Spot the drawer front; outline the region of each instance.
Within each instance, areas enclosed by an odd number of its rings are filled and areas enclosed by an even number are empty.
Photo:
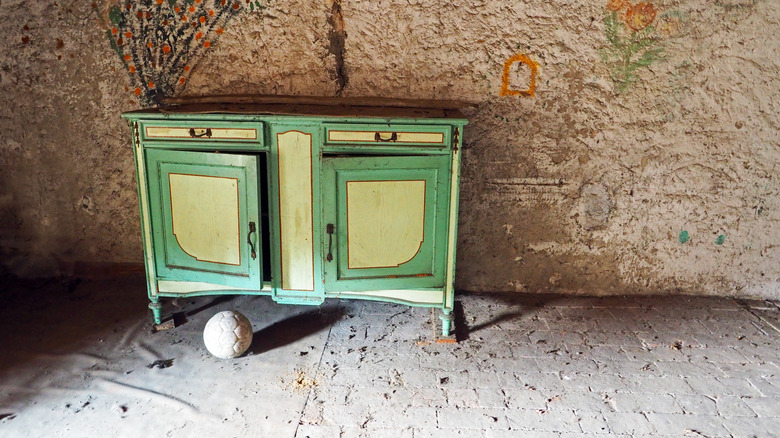
[[[450,126],[420,125],[386,125],[338,124],[326,125],[326,144],[357,144],[391,146],[400,146],[407,145],[441,147],[449,147]]]
[[[146,122],[140,127],[142,139],[146,141],[186,141],[221,142],[262,142],[262,123],[231,123],[207,121],[188,121],[186,122]]]

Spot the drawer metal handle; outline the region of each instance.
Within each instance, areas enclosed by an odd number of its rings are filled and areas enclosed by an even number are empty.
[[[193,128],[192,127],[189,131],[190,136],[194,138],[208,137],[209,138],[211,137],[212,133],[210,128],[204,129],[206,130],[199,134],[197,134],[195,129]]]
[[[332,240],[333,234],[335,230],[335,226],[332,224],[327,224],[327,229],[326,229],[329,236],[329,242],[328,253],[325,259],[329,262],[333,260],[332,251]]]
[[[374,137],[375,141],[380,142],[393,142],[397,141],[398,137],[397,133],[393,132],[390,137],[391,138],[382,138],[380,132],[376,132]]]
[[[250,246],[252,259],[256,259],[257,254],[253,243],[251,239],[251,235],[256,232],[256,227],[255,222],[249,222],[249,230],[247,238],[247,242]]]

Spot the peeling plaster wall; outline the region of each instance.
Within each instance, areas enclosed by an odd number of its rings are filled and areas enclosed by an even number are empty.
[[[241,0],[240,8],[221,29],[196,39],[195,25],[187,43],[200,50],[184,70],[160,78],[179,95],[258,93],[466,99],[475,103],[465,135],[456,287],[463,290],[605,294],[622,293],[686,293],[780,298],[780,103],[780,3],[772,0],[648,0],[644,10],[625,1],[325,0],[317,2],[277,0],[251,6]],[[9,25],[1,37],[7,50],[0,53],[0,85],[5,96],[0,143],[0,252],[2,269],[26,275],[56,272],[74,261],[141,262],[141,245],[129,133],[119,114],[146,104],[148,78],[141,82],[132,57],[125,60],[111,44],[112,7],[126,4],[1,1],[0,18]],[[213,0],[186,4],[182,7],[212,8]],[[519,56],[529,61],[504,65]]]

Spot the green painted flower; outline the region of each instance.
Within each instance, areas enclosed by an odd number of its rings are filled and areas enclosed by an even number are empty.
[[[629,86],[637,80],[637,70],[649,66],[661,58],[661,54],[664,49],[652,24],[656,16],[656,10],[651,4],[641,3],[634,6],[629,6],[625,15],[619,13],[615,10],[611,10],[605,17],[605,30],[608,47],[600,52],[603,58],[610,67],[612,79],[620,92],[627,90]]]

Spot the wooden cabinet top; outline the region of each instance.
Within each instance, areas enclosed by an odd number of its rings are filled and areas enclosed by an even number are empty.
[[[367,117],[429,119],[452,119],[462,123],[466,123],[466,118],[460,109],[476,105],[468,102],[440,100],[420,100],[368,97],[279,96],[259,96],[227,95],[225,96],[201,96],[168,98],[161,107],[128,112],[123,115],[127,118],[158,117],[174,114],[230,114],[253,115],[293,115],[319,117]]]

